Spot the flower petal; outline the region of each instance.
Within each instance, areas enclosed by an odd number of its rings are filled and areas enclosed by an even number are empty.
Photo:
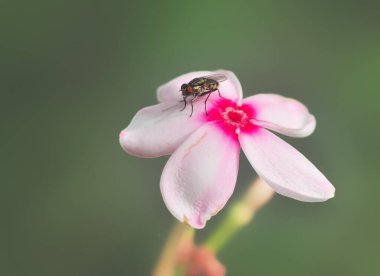
[[[182,84],[187,83],[193,79],[199,77],[206,76],[214,74],[219,73],[223,74],[227,76],[227,80],[220,82],[219,90],[221,94],[224,98],[228,98],[234,100],[238,100],[242,99],[242,89],[239,80],[233,72],[224,70],[218,70],[216,71],[198,71],[185,74],[178,77],[161,86],[157,90],[157,98],[159,102],[177,102],[183,100],[180,90]]]
[[[261,129],[252,135],[248,135],[243,133],[239,134],[239,140],[243,150],[251,164],[259,175],[266,182],[277,192],[281,194],[301,201],[312,202],[326,201],[328,199],[334,197],[335,189],[322,173],[304,156],[290,145],[285,142],[270,132],[264,129]]]
[[[220,130],[210,124],[204,126],[191,135],[171,156],[165,167],[161,177],[161,192],[165,203],[171,213],[180,221],[186,222],[195,228],[203,228],[208,220],[220,210],[222,209],[233,192],[236,181],[238,169],[240,147],[237,141],[227,136]]]
[[[314,116],[310,114],[307,108],[297,100],[274,94],[258,94],[254,96],[244,99],[244,104],[250,104],[255,109],[256,113],[253,123],[259,126],[273,130],[282,134],[294,137],[304,137],[309,135],[314,131],[316,124]]]
[[[179,103],[162,103],[141,109],[134,117],[128,127],[120,133],[120,144],[126,152],[139,157],[155,157],[170,154],[196,129],[202,124],[198,116],[203,116],[204,111],[203,107],[194,107],[194,114],[189,118],[190,112],[189,110],[180,111],[183,105]]]
[[[269,129],[288,136],[300,138],[301,137],[306,137],[313,133],[316,127],[316,120],[314,116],[310,114],[308,120],[302,128],[298,129],[287,128],[273,123],[263,121],[253,120],[252,119],[252,123],[258,126]]]

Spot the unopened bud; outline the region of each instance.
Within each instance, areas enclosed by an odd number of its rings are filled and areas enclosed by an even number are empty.
[[[214,252],[210,249],[206,247],[195,248],[185,268],[186,276],[200,276],[198,275],[207,276],[222,276],[226,274],[226,269],[224,265],[220,262],[217,259]]]

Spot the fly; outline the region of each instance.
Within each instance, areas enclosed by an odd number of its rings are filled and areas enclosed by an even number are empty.
[[[184,102],[184,107],[180,110],[182,111],[186,108],[187,102],[188,97],[193,96],[190,100],[191,106],[191,111],[190,118],[193,113],[193,102],[198,98],[207,95],[205,102],[205,112],[207,116],[207,101],[210,96],[212,92],[218,91],[219,96],[222,97],[219,90],[219,83],[228,79],[224,74],[217,73],[207,76],[205,76],[192,79],[190,82],[182,84],[180,91],[182,92],[183,100],[180,102]]]

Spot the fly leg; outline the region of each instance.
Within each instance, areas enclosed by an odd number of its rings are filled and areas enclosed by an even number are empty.
[[[182,111],[186,108],[187,102],[185,98],[184,97],[182,101],[179,102],[184,102],[184,107],[179,111]]]
[[[190,102],[191,104],[191,113],[189,117],[191,117],[193,113],[193,102],[196,100],[197,96],[198,95],[194,95]]]
[[[222,97],[219,89],[217,89],[219,96],[219,97],[224,98],[223,95]]]
[[[207,101],[209,98],[212,92],[211,90],[210,93],[209,91],[205,101],[205,112],[208,117],[207,108]]]

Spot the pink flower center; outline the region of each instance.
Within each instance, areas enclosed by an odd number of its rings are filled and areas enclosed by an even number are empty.
[[[242,110],[240,109],[236,109],[232,107],[227,107],[221,114],[224,120],[224,122],[228,124],[237,128],[244,127],[249,123],[249,118],[247,114]]]
[[[255,116],[256,112],[252,106],[245,104],[239,105],[235,102],[227,99],[219,99],[208,111],[208,115],[205,114],[205,120],[208,122],[213,122],[217,125],[227,134],[236,138],[239,132],[254,132],[258,128],[251,121]]]

